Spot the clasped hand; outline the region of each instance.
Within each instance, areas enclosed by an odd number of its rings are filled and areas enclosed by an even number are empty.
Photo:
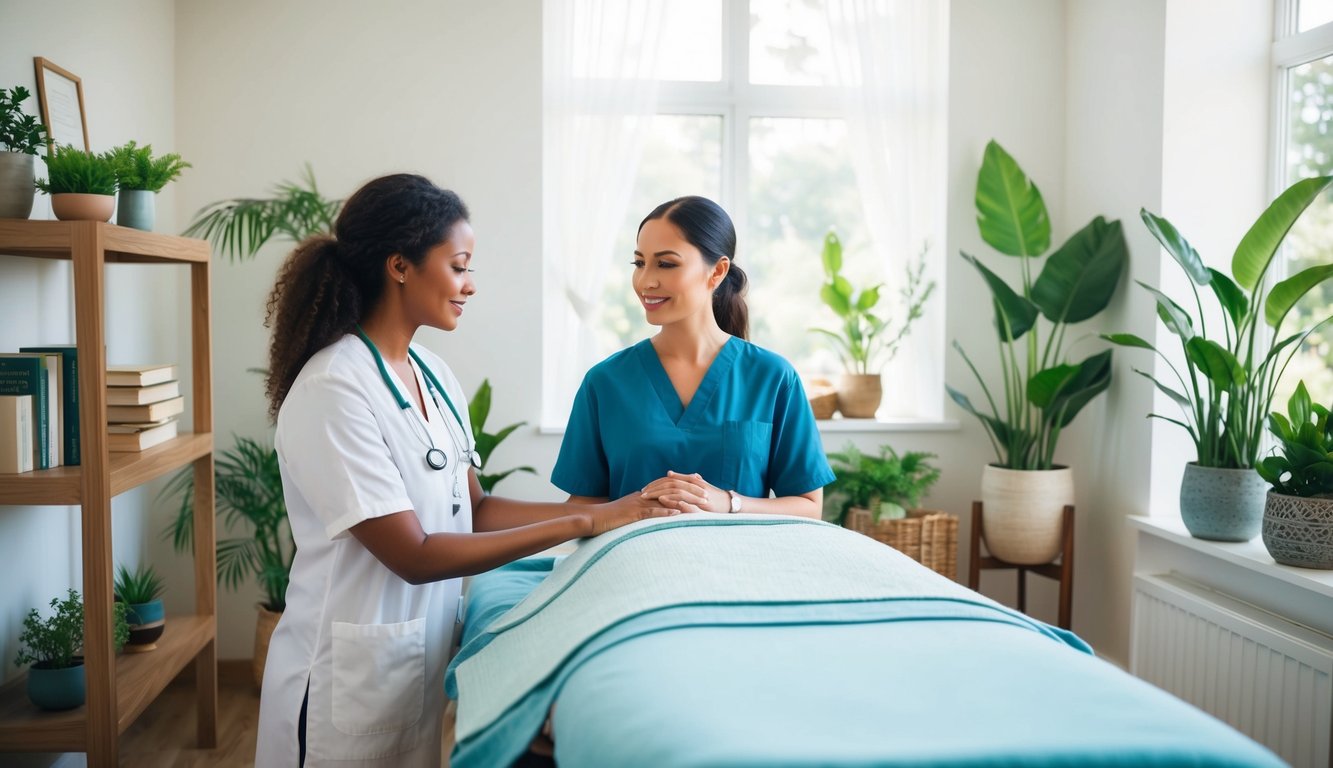
[[[708,483],[698,473],[686,474],[669,471],[666,477],[654,481],[643,489],[641,497],[645,499],[655,499],[663,506],[677,510],[682,513],[705,512],[726,512],[729,508],[729,497],[727,492]]]

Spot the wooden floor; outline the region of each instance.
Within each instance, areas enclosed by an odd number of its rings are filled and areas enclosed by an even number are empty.
[[[188,676],[172,684],[150,705],[121,738],[120,763],[126,768],[240,768],[254,765],[260,695],[251,677],[249,661],[241,662],[222,662],[219,667],[218,747],[209,751],[195,748],[196,717],[193,682]],[[446,768],[452,747],[453,721],[451,708],[446,713],[444,742],[442,748]]]

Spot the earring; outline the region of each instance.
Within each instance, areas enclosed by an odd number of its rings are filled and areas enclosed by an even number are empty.
[[[399,280],[400,284],[405,284],[405,278],[404,276],[400,276]]]

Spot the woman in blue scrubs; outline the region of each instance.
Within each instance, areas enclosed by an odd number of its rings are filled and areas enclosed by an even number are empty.
[[[820,517],[823,487],[834,479],[820,442],[815,421],[798,375],[784,358],[749,342],[744,273],[734,264],[736,236],[730,217],[716,203],[701,197],[681,197],[658,206],[640,224],[634,258],[633,286],[650,324],[660,327],[659,334],[611,356],[588,371],[576,398],[551,481],[578,502],[599,502],[635,491],[685,512],[745,512]]]

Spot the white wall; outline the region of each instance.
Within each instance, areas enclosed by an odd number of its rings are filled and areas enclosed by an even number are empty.
[[[159,152],[174,148],[174,12],[171,0],[128,0],[114,4],[79,3],[66,0],[39,2],[0,1],[0,87],[23,86],[36,94],[33,56],[43,56],[82,78],[91,149],[101,151],[133,138]],[[83,591],[78,508],[0,506],[0,669],[0,682],[20,673],[12,663],[23,616],[33,607],[46,608],[48,601],[70,587]],[[184,269],[114,266],[106,271],[106,346],[110,362],[189,361],[175,335],[185,315],[176,296],[184,278]],[[21,345],[75,342],[70,262],[0,257],[0,351],[14,351]],[[168,556],[156,535],[164,522],[147,511],[153,488],[128,492],[113,500],[113,552],[117,563],[164,562]],[[175,218],[174,191],[169,187],[158,198],[159,229],[168,230]],[[32,218],[51,218],[48,199],[38,196]],[[184,582],[173,581],[168,589],[193,596],[188,570]],[[45,762],[41,756],[7,756],[15,765]],[[39,114],[35,95],[23,105],[33,114]]]

